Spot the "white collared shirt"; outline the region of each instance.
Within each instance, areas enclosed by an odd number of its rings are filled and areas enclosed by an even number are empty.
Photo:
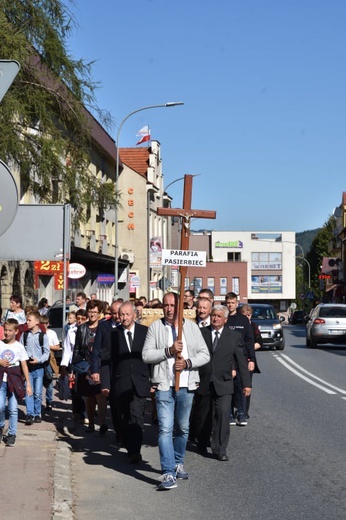
[[[123,333],[124,331],[125,338],[129,351],[130,353],[131,351],[131,349],[128,334],[126,333],[131,332],[132,338],[132,342],[134,339],[135,324],[134,323],[130,329],[127,329],[123,328]]]
[[[170,379],[170,386],[175,386],[175,369],[174,371],[175,358],[173,357],[168,359]],[[179,387],[188,387],[188,383],[189,375],[188,370],[184,370],[180,372]],[[165,347],[170,347],[174,344],[173,337],[172,325],[167,322],[165,322],[166,327],[168,332],[168,343]],[[183,346],[182,355],[185,360],[189,358],[187,345],[186,342],[185,337],[183,332],[182,336]],[[176,332],[177,334],[177,329]]]

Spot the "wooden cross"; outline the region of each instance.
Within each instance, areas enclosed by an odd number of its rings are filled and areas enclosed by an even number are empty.
[[[184,175],[184,182],[183,208],[179,209],[171,208],[157,208],[158,215],[167,216],[178,216],[182,219],[181,238],[180,250],[189,250],[190,225],[191,218],[205,218],[216,219],[216,212],[207,210],[197,210],[191,209],[192,197],[192,187],[193,175]],[[184,303],[185,281],[187,273],[187,266],[179,266],[180,278],[180,288],[178,312],[178,340],[182,340],[183,318]],[[176,370],[175,377],[175,390],[179,391],[180,372]]]

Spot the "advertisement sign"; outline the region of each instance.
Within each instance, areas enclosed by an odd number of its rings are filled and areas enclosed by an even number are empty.
[[[282,293],[282,275],[262,275],[258,276],[251,276],[251,293]]]
[[[68,278],[73,279],[79,279],[85,276],[86,272],[86,268],[81,264],[77,263],[71,263],[69,266]]]
[[[150,239],[149,248],[149,258],[150,268],[154,268],[157,267],[161,268],[162,261],[162,237],[160,236],[155,236]]]
[[[100,284],[111,285],[113,284],[115,279],[115,275],[113,274],[101,274],[97,276],[97,283]]]

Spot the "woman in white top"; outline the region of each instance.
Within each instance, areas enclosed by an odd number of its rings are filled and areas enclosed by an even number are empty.
[[[10,309],[8,309],[5,315],[4,320],[5,321],[9,319],[10,318],[16,319],[19,325],[25,324],[26,322],[26,317],[25,312],[22,308],[22,301],[21,297],[14,295],[13,294],[10,298]]]

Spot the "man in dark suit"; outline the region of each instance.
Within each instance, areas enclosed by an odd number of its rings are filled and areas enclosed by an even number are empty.
[[[111,318],[102,320],[98,325],[91,355],[91,368],[90,366],[92,380],[96,383],[100,383],[100,378],[101,366],[104,371],[109,371],[111,346],[111,336],[113,330],[120,326],[119,311],[122,301],[117,300],[111,304]],[[113,427],[118,441],[121,441],[120,423],[119,414],[114,405],[115,404],[111,400],[110,404]],[[105,434],[107,430],[106,425],[102,425],[100,429],[100,434]]]
[[[252,386],[247,364],[247,359],[244,353],[242,337],[240,333],[230,329],[226,325],[229,312],[226,306],[214,305],[211,314],[211,325],[200,329],[208,347],[211,357],[210,362],[200,368],[200,385],[195,394],[195,412],[197,416],[195,433],[197,438],[197,444],[201,453],[205,455],[211,434],[211,446],[213,454],[220,461],[228,461],[226,450],[228,445],[230,432],[229,421],[229,413],[233,389],[233,373],[235,369],[239,370],[244,396],[250,395]]]
[[[245,353],[246,353],[248,361],[248,370],[253,373],[256,363],[254,344],[254,338],[252,328],[249,321],[239,311],[238,305],[239,303],[237,295],[233,292],[229,292],[226,296],[226,305],[229,311],[229,315],[227,323],[228,327],[241,333],[243,340]],[[234,394],[232,399],[232,403],[229,416],[230,424],[237,424],[240,426],[247,426],[246,405],[246,400],[243,394],[241,381],[238,373],[237,372],[234,382]],[[234,410],[237,409],[237,414],[236,421],[235,423]]]
[[[115,408],[120,411],[121,421],[121,434],[122,442],[127,451],[132,463],[139,463],[142,459],[140,452],[142,443],[143,428],[146,397],[150,396],[149,366],[142,361],[142,350],[146,337],[147,327],[136,323],[136,313],[134,305],[130,302],[124,302],[119,309],[119,315],[121,326],[112,332],[111,343],[111,349],[109,353],[110,364],[107,369],[105,364],[101,369],[101,384],[102,392],[106,395],[110,395],[110,400],[115,402]]]

